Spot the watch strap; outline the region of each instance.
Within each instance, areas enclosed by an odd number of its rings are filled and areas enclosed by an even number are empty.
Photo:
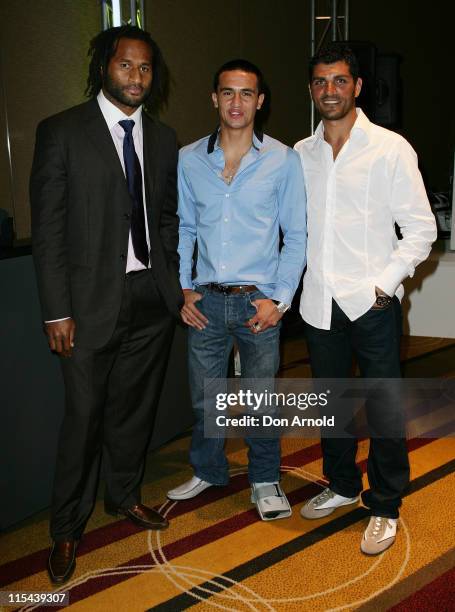
[[[276,300],[272,300],[275,304],[277,308],[278,311],[282,314],[286,313],[290,308],[291,307],[290,304],[287,304],[283,302],[280,302]]]

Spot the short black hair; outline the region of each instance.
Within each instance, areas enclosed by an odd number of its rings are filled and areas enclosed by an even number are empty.
[[[260,94],[264,93],[264,78],[262,73],[258,67],[249,61],[244,59],[239,58],[227,62],[220,67],[215,73],[213,81],[213,91],[216,92],[219,84],[219,78],[221,73],[229,71],[240,70],[249,73],[255,74],[257,78],[258,93]]]
[[[355,82],[359,76],[359,66],[357,58],[348,45],[338,42],[334,42],[316,52],[309,62],[309,81],[312,81],[314,67],[318,64],[322,63],[327,64],[332,64],[343,60],[349,67],[350,73]]]
[[[88,52],[90,58],[89,72],[85,94],[89,97],[96,97],[103,85],[102,74],[107,74],[108,66],[111,59],[115,54],[120,39],[124,38],[143,41],[150,47],[152,58],[152,69],[153,73],[151,93],[144,103],[144,107],[152,113],[157,112],[167,103],[169,91],[169,72],[159,47],[148,32],[136,26],[126,25],[110,28],[101,32],[91,40]]]

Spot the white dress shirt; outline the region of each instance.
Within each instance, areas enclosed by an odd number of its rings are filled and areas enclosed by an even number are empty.
[[[320,329],[330,330],[332,297],[353,322],[370,309],[376,300],[375,290],[376,286],[390,296],[396,295],[401,301],[404,291],[402,281],[408,276],[412,277],[416,266],[427,258],[436,235],[436,227],[417,162],[417,156],[407,141],[398,134],[371,123],[361,110],[357,108],[357,118],[349,137],[334,162],[332,146],[324,140],[324,129],[321,121],[314,135],[296,143],[295,149],[299,152],[304,169],[307,194],[308,237],[307,268],[304,278],[300,312],[305,322]],[[394,226],[395,221],[400,228],[402,239],[397,239]]]
[[[142,109],[142,106],[137,108],[135,112],[129,116],[126,115],[106,98],[101,89],[97,97],[99,106],[108,127],[119,157],[124,173],[125,173],[123,150],[123,141],[125,132],[118,122],[125,119],[129,119],[135,122],[133,129],[133,137],[135,149],[140,163],[142,174],[142,189],[145,220],[146,237],[149,253],[150,251],[150,245],[145,196],[143,153]],[[126,268],[125,273],[137,270],[146,269],[144,265],[135,257],[131,234],[130,230],[129,235],[128,250]],[[60,319],[45,321],[47,323],[57,322],[67,319],[71,317],[65,317]]]
[[[133,120],[135,123],[133,129],[133,137],[135,149],[140,163],[142,174],[142,189],[145,220],[146,237],[149,253],[150,251],[150,244],[145,196],[143,153],[142,109],[142,106],[138,107],[132,115],[127,116],[116,106],[108,100],[100,89],[97,99],[101,111],[106,122],[117,151],[124,172],[125,172],[123,152],[123,142],[125,134],[123,128],[119,125],[119,121],[124,120]],[[132,242],[131,231],[129,237],[126,272],[144,269],[146,268],[135,256]]]

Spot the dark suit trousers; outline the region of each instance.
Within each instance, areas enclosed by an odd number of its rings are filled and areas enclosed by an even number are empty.
[[[152,429],[174,330],[174,323],[157,289],[151,270],[126,276],[121,307],[117,323],[112,337],[104,347],[94,350],[77,346],[77,331],[72,358],[61,359],[66,395],[66,409],[60,433],[51,514],[50,531],[53,539],[80,538],[93,507],[96,493],[101,455],[104,449],[106,491],[105,505],[114,508],[127,508],[140,502],[140,485],[143,472],[144,456]]]
[[[395,296],[391,305],[383,309],[371,309],[352,323],[334,300],[332,303],[331,330],[322,330],[305,323],[306,336],[313,376],[317,378],[349,378],[352,374],[352,356],[356,358],[362,377],[396,379],[401,378],[400,363],[401,309],[399,301]],[[372,515],[397,518],[402,495],[409,482],[409,464],[404,430],[403,411],[395,393],[393,384],[387,384],[388,401],[375,402],[367,401],[366,412],[371,436],[367,468],[370,489],[362,493],[362,500],[371,510]],[[361,473],[355,462],[358,441],[353,437],[339,438],[323,437],[321,442],[323,454],[323,471],[329,481],[329,486],[334,492],[347,497],[357,496],[362,489]]]

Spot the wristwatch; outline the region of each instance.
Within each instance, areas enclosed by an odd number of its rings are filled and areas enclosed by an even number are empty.
[[[392,302],[392,298],[391,297],[387,295],[379,294],[376,291],[376,299],[375,304],[380,308],[384,308],[388,306]]]
[[[283,314],[285,313],[290,309],[291,305],[283,302],[279,302],[278,300],[272,300],[275,304],[277,308],[277,310],[281,313],[279,314]]]

